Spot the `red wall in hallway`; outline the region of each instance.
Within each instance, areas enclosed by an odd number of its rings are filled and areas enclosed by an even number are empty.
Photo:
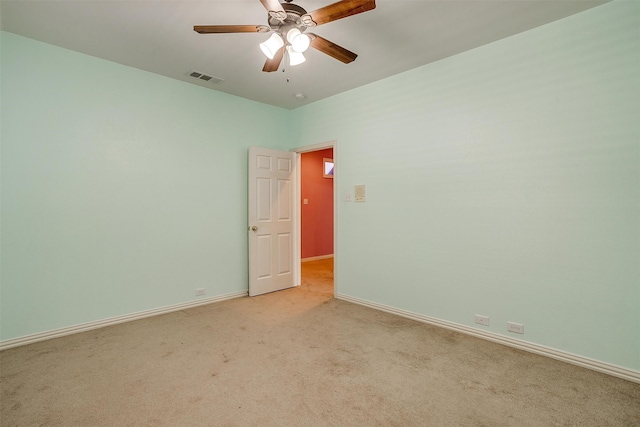
[[[333,254],[333,178],[323,178],[323,158],[333,158],[333,148],[323,150],[301,154],[301,157],[301,255],[301,259]],[[304,199],[308,199],[308,204],[304,204]]]

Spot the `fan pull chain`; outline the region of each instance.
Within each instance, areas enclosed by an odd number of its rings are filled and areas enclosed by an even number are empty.
[[[283,60],[283,64],[286,64],[288,59],[289,54],[287,50],[285,49]],[[283,65],[282,72],[285,73],[286,71],[286,67],[287,66]],[[289,77],[285,76],[287,84],[288,83],[290,83],[290,81]]]

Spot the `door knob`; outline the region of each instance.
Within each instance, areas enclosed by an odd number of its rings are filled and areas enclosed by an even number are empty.
[[[251,227],[251,230],[255,232],[258,230],[258,227],[254,225],[254,226]]]

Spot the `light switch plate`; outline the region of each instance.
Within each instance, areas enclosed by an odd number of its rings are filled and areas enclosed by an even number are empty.
[[[356,185],[355,188],[355,201],[358,202],[365,202],[366,200],[365,189],[365,185]]]

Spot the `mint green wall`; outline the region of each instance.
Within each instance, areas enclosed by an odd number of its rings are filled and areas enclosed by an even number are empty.
[[[281,149],[288,141],[263,131],[269,127],[284,128],[289,111],[242,99],[2,32],[2,108],[2,196],[1,340],[195,300],[194,288],[206,287],[207,297],[247,290],[246,195],[247,147],[252,144]]]
[[[337,278],[338,293],[485,330],[637,370],[640,366],[640,15],[638,2],[614,2],[515,36],[298,109],[291,114],[298,125],[293,138],[297,147],[337,139],[338,197],[358,184],[366,184],[367,203],[338,202]],[[525,323],[525,336],[506,332],[506,321]],[[474,313],[491,316],[489,328],[474,324]]]

